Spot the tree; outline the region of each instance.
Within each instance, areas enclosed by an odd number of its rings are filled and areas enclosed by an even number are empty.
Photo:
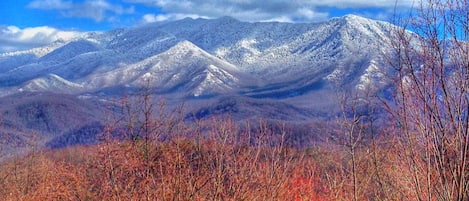
[[[392,33],[392,51],[388,56],[391,65],[397,74],[396,85],[396,92],[393,99],[394,105],[390,107],[393,112],[396,122],[396,132],[400,135],[402,148],[401,155],[405,160],[410,173],[410,184],[414,190],[414,197],[420,200],[469,200],[469,170],[468,166],[469,130],[469,19],[469,0],[422,0],[411,15],[407,18],[400,18]]]

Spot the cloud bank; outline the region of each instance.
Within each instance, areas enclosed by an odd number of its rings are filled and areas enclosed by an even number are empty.
[[[81,18],[92,19],[98,24],[102,24],[127,21],[131,24],[148,23],[170,20],[176,20],[188,17],[195,18],[218,18],[224,16],[230,16],[243,21],[256,22],[274,21],[287,22],[314,22],[328,19],[338,10],[358,10],[360,15],[377,19],[382,19],[392,13],[396,6],[396,0],[292,0],[288,1],[282,0],[206,0],[79,0],[33,0],[27,5],[27,9],[34,9],[57,13],[63,18]],[[80,32],[63,31],[47,26],[36,27],[20,29],[14,26],[0,26],[0,52],[14,51],[41,46],[59,39],[65,40],[78,36]],[[398,0],[396,8],[411,7],[413,0]]]
[[[21,29],[15,26],[0,26],[0,52],[7,52],[28,49],[48,44],[58,40],[69,40],[79,36],[83,33],[80,32],[68,31],[63,31],[53,28],[45,26],[28,28]]]
[[[263,1],[257,0],[228,0],[224,1],[214,0],[125,0],[129,3],[138,3],[159,8],[165,13],[153,14],[148,14],[143,17],[144,21],[149,22],[180,19],[186,17],[194,17],[217,18],[223,16],[230,16],[243,21],[271,21],[294,22],[309,22],[320,21],[328,18],[332,10],[337,9],[371,9],[394,10],[397,1],[393,0],[320,0],[316,1],[306,0],[294,0],[290,1],[278,0]],[[397,2],[397,7],[408,7],[412,5],[413,0],[401,0]]]

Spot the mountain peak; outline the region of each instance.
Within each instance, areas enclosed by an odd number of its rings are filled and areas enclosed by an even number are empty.
[[[358,15],[350,14],[346,14],[348,15],[344,15],[342,18],[342,19],[349,20],[369,20],[369,19]]]
[[[342,16],[344,17],[339,18],[347,23],[356,24],[383,24],[389,24],[389,22],[387,22],[379,20],[372,19],[357,15],[349,14],[347,15]]]
[[[200,48],[191,42],[187,40],[182,40],[169,49],[168,52],[170,52],[174,53],[174,51],[180,52],[183,51],[189,51],[200,50]]]
[[[338,18],[342,23],[347,24],[352,24],[356,25],[365,24],[370,24],[374,22],[375,21],[361,16],[350,14],[347,15],[345,15],[339,18]]]
[[[196,47],[196,45],[191,42],[187,40],[184,40],[180,41],[180,42],[175,45],[177,46],[185,46]]]
[[[388,22],[382,21],[366,18],[361,16],[353,15],[346,15],[341,18],[346,26],[344,28],[348,30],[347,32],[352,34],[350,37],[353,38],[355,34],[352,33],[352,30],[356,30],[367,36],[363,39],[365,40],[369,40],[369,42],[373,42],[373,40],[385,40],[386,37],[387,39],[387,33],[391,30],[389,29],[392,25]]]
[[[216,19],[197,19],[187,18],[182,20],[116,30],[99,34],[89,35],[84,39],[71,42],[58,47],[52,47],[39,58],[33,56],[27,57],[4,56],[0,61],[0,89],[7,91],[23,87],[21,84],[39,78],[34,83],[35,89],[56,90],[63,86],[64,91],[70,88],[88,93],[97,93],[101,90],[109,90],[115,86],[138,86],[137,80],[149,72],[155,77],[154,86],[166,89],[168,94],[179,94],[182,89],[189,83],[196,83],[190,80],[197,77],[196,81],[207,80],[213,81],[220,77],[228,81],[229,74],[242,81],[244,88],[236,88],[233,84],[233,90],[239,90],[239,94],[248,94],[254,97],[289,97],[318,91],[323,78],[332,72],[356,73],[353,65],[344,66],[345,60],[355,58],[360,51],[360,61],[366,61],[376,54],[372,50],[376,44],[387,37],[384,24],[355,15],[347,15],[340,18],[336,18],[324,23],[257,23],[243,22],[227,15]],[[49,72],[62,77],[48,76]],[[222,83],[217,81],[207,85]],[[1,86],[8,86],[8,89],[2,89]],[[299,91],[293,93],[292,88]],[[246,80],[252,83],[245,84]],[[223,73],[218,68],[228,73]]]
[[[51,91],[67,93],[70,92],[75,92],[79,90],[82,86],[78,84],[69,81],[55,74],[52,73],[38,78],[36,78],[24,84],[19,90],[20,91]]]

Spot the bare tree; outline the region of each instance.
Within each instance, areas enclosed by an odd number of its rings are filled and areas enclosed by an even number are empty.
[[[397,74],[396,85],[397,91],[394,97],[395,105],[392,109],[396,118],[396,129],[402,138],[402,155],[405,159],[411,173],[411,184],[414,188],[415,196],[418,200],[469,200],[468,150],[469,143],[469,0],[422,0],[410,16],[397,22],[402,27],[393,29],[391,44],[393,48],[390,63]]]

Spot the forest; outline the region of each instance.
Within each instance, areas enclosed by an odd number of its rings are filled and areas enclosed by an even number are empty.
[[[98,144],[46,150],[33,148],[31,153],[2,162],[0,172],[0,200],[355,200],[469,200],[469,41],[469,2],[465,0],[423,0],[416,4],[411,14],[395,14],[392,22],[398,26],[389,33],[391,49],[382,53],[391,85],[383,90],[370,87],[360,92],[337,91],[341,113],[335,118],[325,121],[312,122],[308,125],[266,120],[236,121],[226,115],[188,121],[183,114],[183,106],[169,109],[163,100],[158,100],[148,91],[143,91],[139,96],[122,98],[119,109],[120,115],[111,117],[100,136]]]

